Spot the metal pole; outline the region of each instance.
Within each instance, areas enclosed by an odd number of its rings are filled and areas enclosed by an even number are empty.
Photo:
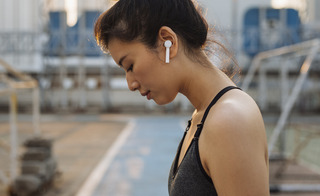
[[[12,181],[16,178],[17,174],[17,99],[16,92],[12,90],[11,94],[10,95],[10,141],[11,145],[10,162],[11,162],[10,167],[10,180]]]
[[[259,87],[258,91],[259,97],[259,103],[261,110],[264,110],[266,107],[266,102],[268,94],[267,93],[267,79],[266,74],[267,70],[266,66],[264,66],[259,69]]]
[[[59,70],[60,84],[61,89],[60,94],[61,92],[60,99],[60,106],[64,109],[66,109],[68,106],[68,94],[67,89],[65,89],[63,84],[65,79],[67,78],[67,68],[65,62],[65,58],[67,46],[67,37],[66,33],[67,28],[66,23],[66,17],[65,12],[59,12],[61,13],[60,16],[59,21],[60,19],[59,37],[61,38],[60,43],[61,41],[60,45],[61,47],[59,52],[60,62]]]
[[[253,59],[252,64],[249,68],[247,75],[245,77],[241,88],[245,91],[247,91],[252,80],[257,69],[260,67],[262,58],[260,57],[261,55],[259,54]]]
[[[283,112],[284,108],[287,98],[288,100],[289,90],[290,85],[289,87],[288,71],[289,73],[288,67],[290,62],[289,59],[286,59],[284,63],[280,68],[281,70],[280,69],[281,75],[280,73],[281,79],[280,77],[281,83],[281,105],[280,107]]]
[[[34,87],[33,92],[33,122],[34,134],[37,136],[39,136],[41,132],[40,131],[39,122],[40,124],[40,94],[39,87]]]
[[[237,58],[238,52],[238,48],[239,50],[238,45],[238,0],[232,0],[232,23],[231,21],[232,27],[232,41],[235,55]]]
[[[81,13],[82,17],[80,17],[79,24],[78,32],[77,32],[79,36],[79,43],[78,41],[79,47],[79,57],[78,76],[78,105],[79,109],[85,109],[85,108],[87,105],[87,101],[85,85],[86,75],[86,68],[84,64],[85,50],[85,41],[87,41],[87,34],[85,21],[86,19],[86,13],[82,10],[80,10],[80,7],[78,2],[78,13]]]
[[[104,57],[106,62],[107,62],[106,64],[101,66],[101,79],[102,86],[101,84],[102,91],[102,106],[104,110],[108,110],[111,106],[110,89],[111,91],[110,83],[110,79],[111,75],[109,71],[109,67],[112,62],[111,61],[110,57]]]
[[[20,6],[18,0],[13,0],[13,9],[16,9],[11,12],[15,14],[13,14],[10,16],[14,18],[14,26],[12,30],[15,32],[12,32],[14,36],[13,39],[14,48],[13,49],[13,55],[12,53],[13,60],[12,58],[13,65],[19,66],[20,64],[20,60],[21,56],[19,47],[20,45],[20,30],[19,26],[20,10]]]
[[[261,65],[261,61],[265,59],[277,56],[281,56],[285,54],[295,53],[299,52],[304,51],[308,48],[312,47],[319,43],[319,39],[315,39],[313,40],[307,41],[293,45],[287,46],[272,50],[263,52],[260,53],[255,56],[250,67],[249,68],[248,72],[243,81],[243,83],[241,87],[244,91],[247,91],[256,71],[260,66]],[[300,56],[304,55],[303,54],[302,52]]]
[[[275,128],[270,138],[269,149],[269,153],[271,154],[275,145],[276,141],[278,140],[279,136],[285,125],[286,121],[293,106],[301,90],[303,84],[307,76],[309,71],[312,64],[312,62],[319,50],[320,46],[320,42],[318,39],[317,41],[317,45],[311,48],[310,52],[303,64],[300,70],[300,74],[288,99],[286,103]]]

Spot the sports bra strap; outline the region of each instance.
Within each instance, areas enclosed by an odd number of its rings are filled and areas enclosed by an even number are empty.
[[[211,108],[224,94],[230,90],[235,89],[237,89],[242,90],[238,87],[234,86],[228,86],[223,89],[216,95],[207,108],[200,123],[200,124],[197,125],[197,130],[194,136],[194,138],[198,138],[199,137],[203,127],[204,123]]]

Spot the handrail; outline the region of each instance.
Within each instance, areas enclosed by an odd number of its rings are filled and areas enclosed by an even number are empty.
[[[8,94],[10,98],[10,158],[10,176],[11,182],[17,175],[17,132],[18,134],[17,127],[17,95],[16,93],[17,89],[33,89],[33,125],[35,135],[40,135],[39,120],[40,116],[39,93],[39,89],[38,82],[30,76],[26,74],[20,72],[16,70],[2,59],[0,59],[0,66],[4,67],[5,71],[11,74],[19,80],[19,81],[14,80],[2,73],[0,78],[8,87],[0,89],[0,95]],[[1,179],[4,179],[3,175]]]
[[[7,63],[4,60],[0,59],[0,65],[5,68],[6,71],[10,73],[22,81],[17,81],[11,80],[11,79],[6,77],[2,78],[6,84],[7,83],[12,88],[34,88],[38,86],[38,82],[27,74],[24,74],[14,69]]]
[[[284,127],[288,117],[302,88],[304,82],[307,77],[309,71],[313,61],[320,48],[320,40],[316,40],[314,43],[314,46],[310,49],[310,53],[309,54],[305,60],[300,70],[300,72],[299,76],[296,81],[292,91],[286,102],[286,103],[283,108],[279,119],[275,128],[270,138],[269,146],[268,146],[270,154],[271,153],[279,136],[281,132]]]
[[[268,149],[271,154],[276,142],[278,139],[280,134],[284,127],[288,117],[300,92],[302,88],[303,83],[307,77],[309,71],[313,61],[320,48],[320,39],[315,39],[308,41],[297,44],[276,49],[259,53],[253,60],[252,65],[249,69],[247,74],[244,80],[241,88],[245,91],[247,91],[255,73],[259,69],[261,65],[261,61],[268,58],[286,55],[290,54],[299,53],[299,56],[303,56],[307,55],[307,57],[304,61],[302,66],[300,69],[300,73],[295,83],[292,91],[290,95],[285,99],[285,104],[281,109],[281,113],[275,128],[270,137],[269,141]],[[263,80],[265,78],[262,76],[260,76],[260,80]],[[263,90],[267,90],[262,87]]]
[[[245,91],[247,91],[255,73],[260,67],[261,63],[262,60],[267,59],[273,57],[280,56],[288,54],[297,52],[301,52],[303,50],[307,50],[313,47],[319,43],[320,39],[315,39],[311,40],[292,45],[283,47],[276,49],[259,53],[255,56],[249,69],[247,74],[244,79],[241,88]]]

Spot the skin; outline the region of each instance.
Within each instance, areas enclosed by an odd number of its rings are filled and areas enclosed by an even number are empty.
[[[199,139],[199,149],[201,162],[206,172],[212,179],[219,196],[264,196],[269,195],[269,171],[267,145],[264,123],[260,112],[254,100],[244,92],[239,90],[231,90],[222,96],[219,100],[211,109],[205,123]],[[207,107],[215,95],[226,86],[234,86],[233,82],[223,73],[211,63],[200,49],[197,54],[202,60],[201,62],[191,59],[186,53],[182,42],[172,29],[168,27],[163,27],[159,30],[157,47],[151,50],[139,41],[125,42],[114,38],[109,41],[108,48],[112,57],[125,71],[129,89],[133,91],[137,90],[143,95],[161,105],[171,103],[179,92],[186,96],[195,108],[192,118],[192,124],[183,143],[179,160],[180,164],[193,138],[197,125],[200,121]],[[170,64],[165,64],[165,48],[162,44],[169,39],[173,44],[170,50]]]

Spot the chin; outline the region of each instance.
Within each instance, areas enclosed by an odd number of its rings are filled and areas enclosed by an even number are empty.
[[[156,104],[161,106],[166,105],[172,102],[156,102]]]
[[[165,105],[170,103],[174,100],[176,96],[175,96],[171,98],[161,99],[154,99],[154,102],[158,105]]]

